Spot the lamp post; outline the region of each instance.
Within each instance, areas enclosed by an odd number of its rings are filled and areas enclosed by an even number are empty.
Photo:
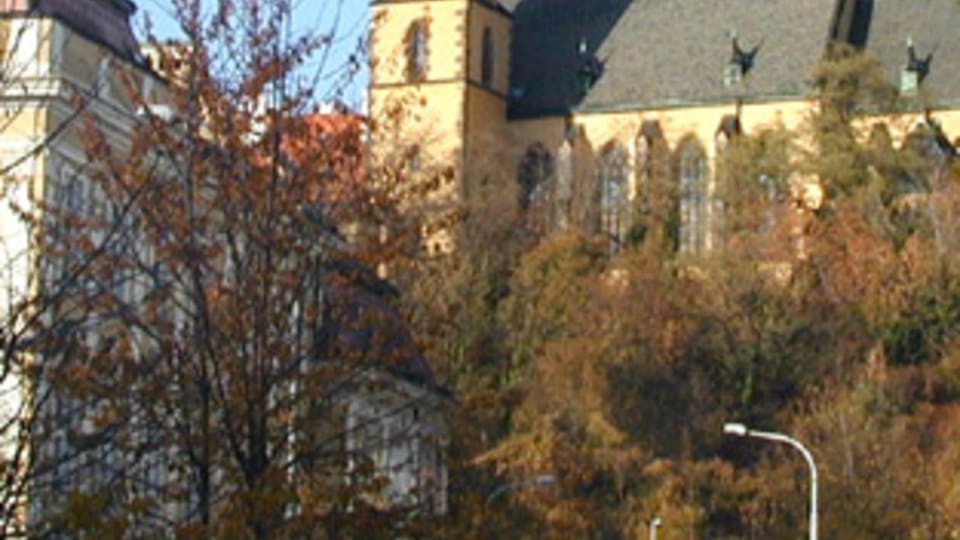
[[[783,434],[772,432],[767,432],[750,429],[742,423],[724,423],[724,434],[742,437],[749,437],[788,444],[800,452],[809,466],[811,484],[810,493],[809,539],[814,540],[818,539],[817,484],[817,474],[816,465],[812,454],[805,446],[795,439]]]
[[[491,491],[486,500],[485,506],[489,507],[494,499],[506,492],[524,488],[542,486],[552,484],[556,482],[556,478],[552,475],[541,475],[529,480],[510,483],[502,485]]]
[[[654,517],[649,523],[649,540],[657,540],[657,530],[662,524],[662,520],[658,517]]]
[[[515,490],[548,485],[556,483],[556,477],[552,475],[539,475],[529,480],[513,482],[504,484],[497,487],[489,493],[484,506],[484,527],[489,520],[486,515],[489,511],[492,503],[495,499],[505,493]],[[540,526],[539,521],[536,526],[538,533]],[[537,534],[537,537],[541,536]]]

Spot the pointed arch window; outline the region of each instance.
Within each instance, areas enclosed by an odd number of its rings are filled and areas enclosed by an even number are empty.
[[[557,150],[553,195],[553,225],[556,229],[561,230],[568,228],[572,219],[574,180],[574,143],[572,138],[565,136],[563,142]]]
[[[723,117],[715,133],[715,146],[717,155],[722,155],[726,150],[730,142],[742,133],[742,129],[739,114],[731,114]]]
[[[655,120],[644,120],[634,141],[635,158],[634,169],[636,183],[634,192],[636,200],[631,233],[638,240],[646,239],[651,232],[657,238],[663,238],[664,233],[669,234],[670,215],[674,200],[674,188],[671,182],[670,165],[670,152],[659,122]]]
[[[636,171],[638,179],[645,180],[652,176],[656,167],[660,151],[665,147],[665,143],[661,126],[659,122],[655,120],[647,120],[643,122],[635,140],[636,160]]]
[[[494,60],[494,45],[491,27],[486,27],[483,32],[482,39],[481,72],[481,84],[487,88],[492,88],[493,84]]]
[[[925,191],[931,188],[931,182],[935,182],[941,178],[948,168],[949,162],[956,154],[956,150],[947,138],[938,124],[928,119],[917,123],[904,141],[900,151],[905,154],[905,160],[908,170],[907,175],[915,191]]]
[[[418,82],[423,80],[426,76],[428,58],[427,37],[427,31],[425,19],[419,19],[411,23],[406,36],[407,55],[406,72],[406,78],[408,82]]]
[[[706,249],[707,219],[707,204],[706,195],[707,165],[705,153],[701,145],[694,140],[689,139],[680,146],[678,153],[679,215],[678,247],[681,252],[690,253],[701,253]]]
[[[714,134],[714,144],[716,171],[714,197],[709,201],[711,212],[711,232],[716,243],[722,242],[723,235],[728,232],[727,227],[733,223],[727,224],[728,209],[725,205],[731,202],[729,198],[735,181],[731,178],[730,147],[743,132],[740,116],[741,112],[739,104],[736,113],[724,115],[721,119]],[[761,189],[766,193],[768,200],[766,221],[771,225],[775,219],[775,211],[770,193],[777,185],[772,176],[760,174]],[[735,216],[736,212],[730,215]]]
[[[626,239],[629,226],[629,176],[627,151],[618,143],[612,143],[603,154],[600,171],[600,230],[609,240],[612,253],[620,250]]]
[[[542,234],[549,232],[552,224],[552,208],[555,177],[555,163],[553,157],[541,144],[537,143],[530,147],[525,154],[518,171],[518,181],[520,189],[520,207],[524,211],[528,228],[537,233]]]
[[[669,162],[669,150],[659,122],[655,120],[645,120],[642,125],[635,139],[635,170],[637,185],[637,193],[642,199],[644,206],[655,204],[657,192],[663,192],[663,186],[659,185],[670,176],[668,172]]]

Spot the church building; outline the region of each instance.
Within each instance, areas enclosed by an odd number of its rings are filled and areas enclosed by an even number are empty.
[[[468,200],[486,182],[509,182],[533,227],[548,231],[575,225],[608,235],[615,247],[626,240],[631,231],[631,206],[643,193],[656,155],[667,157],[679,215],[675,246],[681,252],[700,253],[717,247],[721,205],[717,201],[717,160],[729,138],[773,127],[798,128],[816,107],[812,70],[837,44],[868,52],[880,60],[891,87],[897,89],[906,105],[896,113],[914,119],[905,125],[929,124],[947,144],[942,150],[954,156],[960,131],[960,5],[954,0],[375,0],[372,4],[370,113],[382,128],[374,154],[400,156],[410,174],[431,163],[452,167],[451,180],[437,198],[455,203]],[[896,148],[901,147],[911,128],[890,128]],[[440,242],[429,246],[435,250],[449,249]]]

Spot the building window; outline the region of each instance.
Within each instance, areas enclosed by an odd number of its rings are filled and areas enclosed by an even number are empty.
[[[557,150],[557,155],[554,174],[554,187],[552,191],[553,205],[553,227],[557,230],[563,230],[569,227],[572,217],[572,209],[574,166],[574,151],[573,140],[565,137],[563,142]]]
[[[652,232],[659,239],[663,233],[670,233],[668,227],[672,204],[675,200],[670,171],[670,152],[659,123],[655,120],[644,120],[634,142],[635,156],[636,200],[633,230],[630,234],[638,240],[645,240]]]
[[[764,203],[764,214],[759,224],[759,232],[762,234],[768,234],[775,229],[778,221],[778,206],[784,199],[783,180],[775,175],[766,173],[760,173],[757,178],[762,199]]]
[[[414,144],[407,148],[404,157],[404,167],[407,173],[418,173],[422,168],[422,153],[419,145]]]
[[[678,247],[681,252],[690,253],[702,253],[706,246],[707,225],[706,220],[706,193],[707,165],[705,153],[699,143],[689,139],[678,149],[679,215]]]
[[[909,176],[915,186],[922,186],[925,190],[931,188],[931,181],[939,180],[946,173],[950,159],[956,155],[956,151],[936,122],[926,119],[917,123],[904,141],[901,151],[905,156],[905,161]]]
[[[552,208],[555,172],[555,163],[553,157],[539,142],[528,149],[520,165],[518,172],[518,180],[520,193],[519,204],[525,215],[527,227],[534,232],[541,234],[549,232],[552,224]]]
[[[658,121],[653,120],[643,121],[641,129],[635,140],[635,171],[638,185],[637,192],[645,195],[644,205],[653,204],[654,191],[663,191],[663,186],[655,186],[654,183],[661,183],[669,177],[669,151]]]
[[[5,65],[8,59],[8,54],[11,48],[9,43],[10,39],[10,19],[0,19],[0,64]]]
[[[406,38],[407,54],[406,76],[407,82],[418,82],[423,80],[426,75],[428,57],[427,42],[427,34],[426,23],[422,18],[413,22],[409,27]]]
[[[609,239],[611,252],[619,251],[626,239],[629,226],[629,207],[628,158],[626,150],[619,144],[613,143],[603,154],[600,170],[600,232]]]
[[[369,470],[371,477],[365,479],[358,477],[358,481],[380,480],[379,489],[370,502],[382,507],[418,507],[436,514],[443,514],[446,510],[447,473],[444,457],[444,442],[437,419],[432,415],[417,415],[418,405],[412,405],[408,397],[388,392],[375,395],[361,394],[351,398],[346,421],[347,433],[347,449],[351,457],[348,465],[352,472],[359,473]]]
[[[486,27],[483,32],[482,42],[481,75],[481,82],[484,87],[491,88],[493,84],[494,54],[494,46],[491,28]]]
[[[715,133],[715,146],[717,155],[722,155],[731,141],[742,133],[740,118],[739,113],[725,115],[721,120],[719,125]]]
[[[112,98],[111,64],[111,58],[108,56],[101,59],[98,68],[97,77],[93,84],[93,94],[105,100]]]
[[[645,179],[653,174],[656,163],[658,157],[663,158],[657,155],[659,150],[665,146],[662,130],[658,121],[654,120],[646,120],[642,124],[639,132],[635,140],[636,160],[636,166],[635,168],[638,178]]]

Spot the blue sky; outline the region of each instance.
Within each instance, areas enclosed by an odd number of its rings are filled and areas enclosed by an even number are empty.
[[[330,89],[336,85],[335,75],[343,72],[339,68],[347,62],[349,55],[355,51],[358,41],[364,37],[367,28],[368,12],[368,0],[292,0],[294,5],[293,28],[294,33],[317,32],[327,32],[336,25],[336,30],[329,56],[323,62],[319,57],[310,60],[305,71],[316,72],[322,64],[322,70],[318,78],[317,93],[320,98],[330,97]],[[142,36],[144,18],[148,15],[153,23],[154,32],[161,38],[176,38],[179,33],[175,22],[170,0],[134,0],[139,9],[135,18],[135,26]],[[363,103],[363,93],[368,79],[365,59],[362,63],[364,70],[352,84],[345,89],[340,99],[356,109]],[[201,0],[207,6],[215,6],[215,0]]]

